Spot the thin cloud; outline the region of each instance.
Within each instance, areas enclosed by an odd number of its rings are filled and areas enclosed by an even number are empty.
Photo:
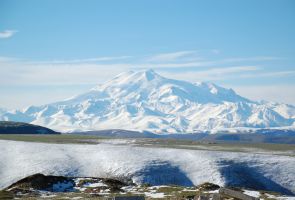
[[[10,63],[14,61],[17,61],[18,59],[11,57],[1,57],[0,55],[0,64],[3,63],[8,63],[9,62]]]
[[[186,57],[194,55],[197,52],[193,51],[180,51],[176,52],[160,54],[155,55],[148,58],[147,61],[158,62],[168,62],[177,61],[179,59]]]
[[[212,55],[220,52],[212,50],[211,54],[212,59],[206,59],[199,56],[200,51],[181,51],[164,54],[134,56],[115,56],[97,57],[80,59],[39,61],[10,57],[0,57],[0,85],[4,88],[9,88],[13,87],[17,88],[28,87],[28,88],[36,86],[40,88],[78,88],[72,86],[77,86],[86,90],[113,78],[118,74],[129,70],[154,69],[158,73],[168,78],[173,78],[192,82],[201,81],[209,81],[221,83],[234,82],[234,84],[229,87],[234,88],[246,80],[249,85],[256,84],[255,80],[263,79],[272,80],[282,80],[295,76],[295,70],[282,70],[274,71],[263,66],[273,60],[281,60],[285,58],[267,56],[222,58]],[[284,101],[294,104],[295,99],[294,94],[288,91],[293,91],[294,85],[288,87],[287,93],[281,92],[280,87],[270,87],[257,89],[259,84],[256,86],[247,88],[237,87],[238,91],[243,95],[252,99],[266,99],[279,101],[281,96],[285,95]],[[44,102],[54,101],[83,92],[85,90],[64,90],[60,94],[59,98],[55,98],[56,92],[52,90],[51,94],[44,93]],[[3,101],[10,105],[9,99],[17,99],[20,95],[15,94],[17,98],[5,97]],[[36,105],[42,101],[36,100]],[[31,97],[34,92],[29,92]],[[272,90],[278,91],[272,93]]]
[[[160,62],[150,63],[145,60],[146,56],[138,58],[129,56],[118,56],[116,57],[102,57],[82,59],[66,60],[40,61],[34,61],[22,60],[15,58],[0,57],[0,74],[2,74],[0,84],[4,85],[41,84],[47,85],[64,84],[94,84],[101,83],[113,77],[117,74],[129,70],[136,70],[152,68],[160,72],[168,77],[192,81],[202,80],[203,81],[208,81],[254,77],[289,76],[295,73],[294,71],[289,71],[267,72],[262,68],[256,65],[238,65],[226,66],[225,64],[234,62],[238,60],[260,60],[275,59],[268,57],[260,57],[232,59],[226,59],[211,61],[194,61],[190,62],[185,60],[180,62]],[[180,51],[169,54],[159,54],[153,57],[161,55],[168,60],[179,59],[183,57],[195,55],[195,51]]]
[[[280,71],[270,72],[266,72],[251,74],[246,74],[240,76],[243,78],[251,78],[268,77],[280,77],[291,76],[295,75],[295,71],[294,70],[290,70],[288,71]]]
[[[237,57],[224,59],[221,61],[226,62],[239,62],[254,61],[268,61],[277,60],[284,59],[280,57],[264,56],[258,56],[256,57]]]
[[[265,56],[249,57],[241,58],[237,57],[221,59],[217,60],[206,60],[196,55],[196,51],[180,51],[171,53],[163,54],[158,54],[151,56],[143,56],[139,57],[127,56],[116,56],[88,58],[84,59],[61,60],[39,61],[34,61],[22,60],[14,58],[14,60],[9,60],[12,62],[18,62],[18,64],[22,64],[37,65],[42,64],[47,65],[72,64],[87,64],[92,63],[103,64],[103,66],[117,64],[127,66],[133,69],[141,69],[152,68],[158,70],[172,70],[181,68],[187,70],[195,70],[196,66],[197,68],[204,67],[210,68],[215,67],[223,68],[223,66],[233,63],[239,63],[239,65],[247,65],[247,62],[254,61],[265,61],[282,59],[283,58]],[[1,60],[0,56],[0,62],[10,61],[5,58]]]
[[[0,68],[0,73],[5,75],[0,80],[0,85],[60,85],[83,84],[98,84],[112,78],[117,74],[132,69],[132,65],[128,64],[96,64],[54,64],[50,65],[46,64],[32,65],[18,65],[18,64]],[[170,74],[169,72],[167,77],[173,77],[188,80],[192,80],[196,81],[199,77],[210,80],[217,79],[233,74],[258,70],[255,66],[239,66],[238,67],[216,68],[194,72],[183,72]],[[159,73],[166,75],[165,71]]]
[[[243,73],[252,73],[261,70],[261,68],[257,66],[230,66],[232,67],[214,68],[204,70],[190,71],[173,73],[165,71],[163,71],[163,74],[167,75],[168,77],[185,80],[193,81],[204,81],[221,80],[230,78],[237,77]]]
[[[103,82],[109,79],[114,77],[115,75],[125,71],[131,66],[123,64],[107,64],[105,65],[92,63],[86,64],[85,63],[81,64],[75,63],[77,64],[25,64],[21,65],[17,64],[12,64],[7,67],[0,67],[0,74],[2,75],[0,81],[0,85],[4,86],[21,85],[66,85],[81,84],[79,85],[88,84],[98,84]]]
[[[11,37],[17,32],[19,31],[16,30],[5,30],[1,32],[0,33],[0,39],[6,39]]]
[[[94,58],[80,59],[64,60],[60,60],[44,61],[38,61],[28,62],[31,64],[67,64],[84,63],[100,62],[107,61],[123,60],[128,59],[133,57],[131,56],[119,56],[115,57],[98,57]]]
[[[252,86],[246,85],[226,85],[226,87],[230,87],[234,89],[237,93],[241,95],[257,101],[265,100],[277,102],[287,103],[292,104],[294,105],[295,101],[295,97],[293,92],[289,92],[294,90],[295,86],[294,84],[277,84],[275,85],[250,85]]]
[[[163,68],[170,69],[186,68],[203,67],[211,67],[216,66],[220,67],[220,66],[224,65],[239,63],[239,65],[247,65],[247,63],[252,62],[264,62],[285,59],[281,57],[267,56],[245,57],[235,57],[216,60],[215,59],[209,60],[207,60],[203,58],[196,54],[196,51],[180,51],[178,52],[171,53],[165,54],[159,54],[151,57],[145,60],[146,61],[145,65],[148,65],[159,70]],[[219,54],[221,52],[217,49],[212,49],[212,53],[215,52],[215,54]]]

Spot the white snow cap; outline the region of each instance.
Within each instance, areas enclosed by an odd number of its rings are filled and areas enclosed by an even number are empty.
[[[150,69],[141,71],[131,71],[120,74],[114,78],[104,83],[99,85],[87,92],[62,101],[42,106],[34,106],[26,109],[13,112],[6,111],[0,112],[0,120],[23,121],[45,126],[60,131],[89,130],[111,129],[146,130],[158,133],[187,133],[203,131],[210,131],[214,133],[226,129],[286,127],[294,127],[295,121],[295,107],[290,105],[265,102],[258,102],[252,101],[235,93],[232,89],[227,89],[212,83],[202,82],[192,83],[185,81],[169,79],[162,76]]]

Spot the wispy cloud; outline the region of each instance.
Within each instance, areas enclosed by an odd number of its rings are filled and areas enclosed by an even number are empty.
[[[257,71],[261,70],[261,68],[257,66],[232,66],[228,67],[216,68],[211,68],[209,69],[192,71],[180,72],[173,73],[169,72],[162,72],[165,74],[170,77],[186,80],[193,81],[206,81],[221,80],[239,76],[240,74],[257,72]]]
[[[293,70],[288,70],[284,71],[284,70],[282,71],[267,72],[263,72],[252,74],[243,74],[239,76],[242,78],[251,78],[268,77],[282,77],[295,75],[295,71]]]
[[[294,75],[294,71],[282,71],[270,72],[258,65],[245,65],[239,61],[247,62],[249,60],[263,60],[276,59],[273,57],[227,58],[225,59],[209,61],[208,60],[192,61],[182,58],[187,57],[191,58],[196,55],[196,51],[181,51],[173,53],[159,54],[148,58],[154,58],[153,64],[146,60],[147,56],[138,57],[126,56],[117,56],[101,57],[82,59],[64,60],[38,61],[22,60],[15,58],[0,57],[0,73],[1,75],[0,84],[5,85],[22,85],[37,84],[41,85],[72,84],[94,84],[101,83],[113,77],[117,74],[129,70],[136,70],[152,68],[164,75],[168,77],[192,81],[209,81],[230,79],[259,77],[286,76]]]
[[[1,31],[0,34],[0,39],[6,39],[11,37],[17,32],[19,31],[15,30],[3,30],[5,31]]]
[[[82,63],[86,63],[101,62],[108,61],[125,60],[133,57],[131,56],[119,56],[115,57],[99,57],[93,58],[79,59],[61,60],[42,61],[37,61],[29,62],[32,64],[69,64]]]
[[[266,56],[258,56],[256,57],[238,57],[228,58],[221,60],[224,62],[238,62],[253,61],[264,61],[279,60],[284,59],[280,57]]]
[[[0,69],[1,78],[0,81],[0,85],[5,86],[13,86],[21,85],[19,86],[30,85],[74,85],[72,84],[79,85],[87,84],[89,85],[94,84],[92,85],[98,84],[104,82],[118,74],[127,70],[130,69],[130,65],[126,64],[98,64],[94,63],[56,64],[37,64],[25,63],[21,64],[17,63],[9,63],[5,64],[1,64]]]
[[[7,85],[5,86],[14,85],[61,85],[84,84],[92,85],[102,83],[122,72],[132,69],[133,65],[127,64],[97,64],[93,63],[91,64],[54,64],[50,65],[46,64],[32,65],[11,65],[8,67],[0,67],[0,73],[6,75],[1,77],[0,81],[0,85]],[[196,71],[185,71],[174,73],[167,71],[158,71],[159,73],[171,78],[193,81],[207,81],[220,80],[239,76],[241,74],[257,72],[261,69],[256,66],[230,66],[232,67],[217,68],[213,68]]]
[[[215,59],[204,59],[194,51],[179,51],[173,53],[137,56],[138,57],[128,56],[117,56],[99,57],[82,59],[42,61],[28,60],[10,57],[0,57],[0,86],[3,88],[20,88],[20,93],[15,94],[17,99],[26,95],[22,91],[22,87],[30,88],[36,86],[40,88],[68,88],[75,86],[80,86],[85,89],[89,87],[89,89],[97,84],[103,83],[118,74],[128,70],[136,70],[152,68],[162,75],[171,78],[180,79],[193,82],[200,81],[211,81],[219,83],[233,83],[228,86],[235,89],[236,83],[245,83],[251,85],[256,84],[257,89],[265,80],[269,81],[274,80],[279,81],[295,76],[295,71],[289,68],[283,69],[265,67],[265,63],[274,63],[269,61],[282,59],[281,58],[264,56],[238,58],[238,57]],[[246,93],[246,96],[254,99],[258,99],[264,95],[266,99],[272,100],[271,95],[271,88],[279,90],[273,94],[281,94],[278,87],[271,87],[267,88],[269,92],[263,91],[263,87],[251,96],[251,89],[247,89],[241,87],[241,91]],[[56,96],[56,91],[52,89],[50,94],[44,93],[44,102],[58,99],[52,99],[51,96]],[[60,94],[61,99],[68,96],[64,94],[80,93],[80,91],[75,92],[64,89]],[[291,102],[295,99],[294,94],[289,93],[290,98],[287,102]],[[11,96],[6,98],[7,103]],[[254,83],[250,81],[260,80]],[[34,95],[31,92],[28,96]],[[286,81],[281,83],[286,85]],[[289,91],[292,91],[293,85]],[[246,92],[249,91],[249,96]]]
[[[243,65],[251,62],[252,64],[256,62],[264,62],[283,59],[285,58],[268,56],[244,57],[235,57],[220,59],[215,59],[207,60],[203,58],[196,54],[196,51],[180,51],[182,52],[169,53],[167,54],[160,54],[153,56],[146,60],[147,62],[143,64],[145,65],[137,66],[139,67],[143,66],[144,67],[149,66],[158,69],[158,70],[171,68],[169,69],[185,68],[206,67],[215,67],[213,66],[219,67],[226,66],[230,64],[236,64]],[[220,50],[216,50],[219,53],[215,52],[215,54],[219,54]],[[162,56],[163,55],[163,56],[166,59],[162,59]],[[148,62],[152,61],[154,62]],[[160,59],[157,58],[159,57]]]
[[[295,71],[293,70],[284,70],[268,72],[263,68],[259,66],[232,66],[230,67],[226,67],[206,68],[204,69],[200,68],[192,70],[184,71],[168,72],[170,71],[163,70],[163,74],[167,75],[166,76],[178,79],[193,81],[212,81],[220,80],[243,79],[247,79],[252,80],[250,79],[265,78],[279,78],[286,77],[295,76]]]
[[[294,91],[295,85],[293,84],[286,84],[266,85],[259,85],[255,84],[257,85],[250,85],[252,86],[247,85],[243,85],[243,86],[239,85],[229,86],[227,87],[232,87],[237,93],[250,99],[257,100],[257,101],[261,100],[265,100],[284,103],[287,103],[295,105],[295,94],[289,91]]]
[[[2,63],[6,63],[16,61],[17,59],[16,58],[8,57],[0,57],[0,65]]]
[[[147,61],[158,62],[169,62],[176,61],[180,59],[185,57],[189,57],[191,58],[192,56],[196,57],[196,51],[177,51],[179,52],[166,53],[154,55],[148,58],[147,57]]]

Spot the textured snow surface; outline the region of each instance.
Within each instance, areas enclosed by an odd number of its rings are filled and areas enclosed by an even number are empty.
[[[146,130],[161,133],[165,132],[172,133],[183,133],[230,128],[248,127],[253,128],[284,127],[295,127],[295,107],[290,105],[284,104],[265,102],[255,102],[247,99],[237,94],[231,89],[223,88],[212,83],[191,83],[183,81],[174,80],[163,77],[151,70],[145,71],[124,73],[105,83],[94,88],[88,92],[66,100],[38,107],[32,106],[22,110],[6,111],[0,111],[0,120],[22,121],[45,126],[60,131],[115,129],[138,130]]]
[[[139,147],[124,145],[101,144],[95,145],[61,144],[50,144],[8,141],[0,140],[0,188],[5,187],[18,180],[34,173],[41,173],[55,175],[86,177],[105,177],[121,179],[130,178],[137,183],[149,183],[153,185],[157,185],[178,184],[188,186],[197,185],[206,182],[210,182],[222,185],[231,185],[249,187],[257,186],[260,189],[266,189],[276,191],[280,191],[286,194],[290,194],[295,192],[295,158],[290,156],[286,156],[246,153],[219,152],[213,151],[172,149],[166,148]]]
[[[260,196],[260,192],[258,191],[244,190],[244,194],[254,197],[259,198]]]

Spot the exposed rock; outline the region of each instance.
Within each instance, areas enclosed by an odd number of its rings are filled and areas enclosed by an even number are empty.
[[[146,200],[157,199],[172,199],[191,200],[196,199],[204,200],[209,199],[218,200],[222,199],[227,200],[231,199],[256,200],[263,197],[268,198],[286,197],[279,194],[275,194],[271,192],[263,191],[253,191],[242,189],[237,190],[236,188],[221,188],[217,185],[212,183],[205,183],[195,187],[169,186],[165,185],[159,186],[151,186],[130,184],[126,184],[118,180],[102,178],[88,177],[75,177],[53,176],[48,176],[38,173],[22,179],[13,184],[0,192],[0,199],[27,199],[38,200],[43,198],[64,199],[103,199],[122,200],[126,199],[135,200],[148,199]]]
[[[63,192],[72,190],[75,185],[75,183],[72,178],[65,177],[61,176],[46,176],[42,174],[38,173],[33,175],[32,175],[22,179],[13,184],[9,186],[6,190],[11,191],[22,191],[39,190],[55,192]]]
[[[47,176],[43,174],[38,173],[33,175],[32,175],[22,179],[14,183],[5,189],[3,190],[16,194],[16,193],[29,194],[27,193],[33,194],[38,191],[59,192],[67,192],[82,191],[86,193],[97,193],[107,191],[112,193],[117,192],[122,192],[121,188],[128,185],[118,180],[101,178],[87,177],[75,177],[53,176],[49,175]]]
[[[197,186],[197,190],[198,189],[202,191],[209,191],[216,190],[220,188],[220,186],[212,183],[206,182],[202,184]]]

